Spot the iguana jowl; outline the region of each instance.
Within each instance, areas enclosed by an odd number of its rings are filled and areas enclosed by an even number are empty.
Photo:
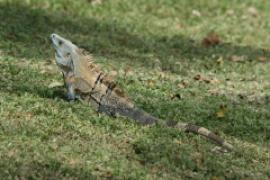
[[[155,117],[136,107],[133,103],[116,85],[109,77],[99,70],[97,66],[93,62],[91,56],[86,54],[79,48],[71,42],[56,34],[51,34],[50,39],[51,37],[52,44],[55,50],[55,56],[56,62],[63,74],[64,81],[67,88],[67,97],[71,100],[77,98],[86,103],[94,107],[96,111],[105,113],[112,116],[120,115],[134,120],[140,124],[146,125],[157,124],[168,127],[178,128],[187,132],[191,132],[202,135],[212,140],[225,149],[232,150],[233,146],[225,141],[221,138],[210,131],[206,128],[187,123],[161,120]]]

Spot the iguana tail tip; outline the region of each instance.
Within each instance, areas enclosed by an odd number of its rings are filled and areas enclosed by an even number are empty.
[[[230,151],[234,150],[233,149],[233,146],[227,142],[225,141],[222,145],[222,147]]]
[[[231,151],[233,150],[233,146],[227,142],[226,141],[215,134],[207,129],[203,127],[202,127],[187,123],[178,122],[175,126],[175,127],[180,129],[186,132],[192,132],[206,137],[212,140],[218,144],[223,148],[229,151]]]

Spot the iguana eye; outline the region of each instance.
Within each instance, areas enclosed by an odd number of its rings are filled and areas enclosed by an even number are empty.
[[[63,43],[60,39],[59,44],[60,47]]]
[[[67,54],[66,52],[66,57],[68,57],[72,54],[68,52]]]

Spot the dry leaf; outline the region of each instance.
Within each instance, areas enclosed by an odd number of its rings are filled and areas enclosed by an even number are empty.
[[[225,117],[226,105],[220,105],[219,110],[216,114],[216,115],[218,118],[222,118]]]
[[[182,80],[179,84],[176,85],[180,88],[184,88],[188,87],[188,82],[186,80]]]
[[[88,0],[88,2],[89,2],[93,5],[98,5],[102,3],[102,0]]]
[[[18,152],[16,149],[12,149],[7,153],[7,157],[10,157],[8,158],[16,156]]]
[[[259,14],[256,8],[254,7],[249,7],[247,10],[247,11],[251,16],[256,17],[259,15]]]
[[[176,144],[181,145],[183,143],[179,140],[175,139],[174,142]]]
[[[181,24],[177,24],[175,25],[176,29],[182,29],[184,26]]]
[[[208,78],[204,77],[203,76],[202,81],[208,84],[215,84],[221,82],[216,78]]]
[[[233,62],[244,62],[246,58],[244,57],[246,56],[241,56],[233,55],[229,57],[229,60]]]
[[[268,58],[264,56],[259,56],[258,58],[257,56],[257,61],[261,62],[265,62],[268,61]]]
[[[215,84],[220,82],[217,78],[207,77],[202,76],[199,74],[195,76],[194,79],[195,80],[204,82],[208,84]]]
[[[154,82],[156,81],[150,79],[146,81],[148,87],[154,87],[156,83]]]
[[[202,45],[205,47],[214,46],[220,44],[221,42],[220,38],[217,33],[213,32],[209,32],[211,33],[208,33],[206,37],[202,40]]]
[[[192,15],[194,16],[201,17],[201,13],[197,10],[192,10]]]
[[[216,78],[211,78],[209,81],[210,84],[216,84],[221,82]]]
[[[158,78],[161,80],[165,79],[166,78],[166,74],[163,72],[161,71],[156,74],[158,74]]]
[[[212,180],[220,180],[220,178],[216,176],[212,176],[211,179]]]
[[[134,74],[132,70],[132,67],[129,65],[125,67],[124,72],[124,76],[130,76]]]
[[[27,119],[31,119],[34,115],[34,114],[30,112],[26,112],[25,115],[25,116]]]
[[[217,64],[221,66],[224,64],[224,61],[222,57],[221,57],[217,60]]]
[[[177,93],[178,94],[171,94],[170,97],[171,100],[177,100],[175,99],[180,100],[182,99],[181,95]]]
[[[202,80],[202,76],[199,74],[197,75],[192,79],[199,81]]]
[[[211,89],[207,91],[212,95],[219,95],[220,94],[220,90],[218,89]]]
[[[76,165],[80,163],[81,162],[77,159],[69,159],[68,164],[71,165]]]
[[[223,147],[217,146],[215,146],[215,147],[211,149],[211,152],[215,153],[220,154],[228,153],[229,151]]]
[[[230,16],[234,15],[234,10],[230,9],[226,11],[226,13],[229,17]]]

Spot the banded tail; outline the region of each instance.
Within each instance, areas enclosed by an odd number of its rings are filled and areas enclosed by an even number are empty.
[[[126,108],[122,110],[118,109],[119,114],[123,116],[136,120],[134,121],[138,123],[144,125],[159,124],[166,127],[175,128],[179,129],[185,132],[191,132],[195,134],[201,135],[211,140],[223,148],[227,150],[232,151],[233,150],[233,146],[227,142],[225,140],[209,130],[203,127],[198,126],[190,123],[179,122],[173,121],[165,121],[154,117],[142,110],[137,108]]]

